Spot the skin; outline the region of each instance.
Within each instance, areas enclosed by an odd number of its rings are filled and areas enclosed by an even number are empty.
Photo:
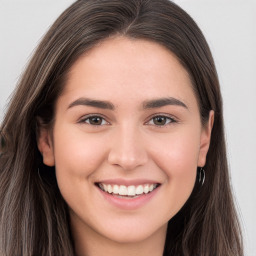
[[[201,123],[198,104],[192,89],[192,85],[188,74],[173,54],[162,46],[150,41],[130,39],[123,37],[109,38],[79,58],[72,68],[63,92],[56,102],[55,122],[51,130],[41,127],[37,145],[43,156],[44,164],[56,167],[56,175],[60,190],[70,209],[71,225],[77,255],[88,255],[92,256],[103,255],[162,255],[163,251],[168,221],[179,211],[191,194],[195,183],[197,167],[205,165],[214,117],[213,110],[209,114],[209,122],[203,127]],[[161,183],[156,194],[145,204],[138,208],[131,210],[121,209],[104,200],[94,183],[100,180],[117,178],[127,180],[150,179]],[[114,110],[84,105],[71,104],[81,97],[110,102],[114,106]],[[145,101],[171,97],[183,103],[187,107],[175,104],[144,109]],[[96,125],[87,118],[89,114],[100,116],[100,125]],[[159,125],[153,116],[166,116]]]

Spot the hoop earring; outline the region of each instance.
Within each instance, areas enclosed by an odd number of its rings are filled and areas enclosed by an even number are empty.
[[[200,185],[200,182],[202,187],[205,181],[205,171],[202,166],[199,172],[199,183]]]

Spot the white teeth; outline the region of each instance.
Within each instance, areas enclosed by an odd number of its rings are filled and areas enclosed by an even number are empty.
[[[113,192],[112,187],[111,185],[107,185],[107,190],[103,189],[109,193],[112,193]]]
[[[119,187],[119,195],[127,195],[128,194],[127,191],[127,187],[122,185]]]
[[[143,194],[143,187],[144,186],[140,185],[136,188],[136,194],[138,195]]]
[[[114,185],[113,188],[112,192],[115,194],[119,194],[119,186],[118,185]]]
[[[135,186],[128,186],[128,196],[135,196],[136,195],[136,191]]]
[[[146,194],[153,191],[157,186],[157,184],[148,184],[135,186],[133,185],[128,186],[122,185],[113,185],[100,183],[99,186],[102,190],[109,193],[110,194],[112,193],[116,195],[126,196],[130,196],[132,197],[138,195]]]
[[[149,185],[145,185],[144,188],[144,192],[146,195],[149,191]]]

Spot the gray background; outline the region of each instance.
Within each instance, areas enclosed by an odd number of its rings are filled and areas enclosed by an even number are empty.
[[[256,194],[255,190],[256,184],[256,169],[254,161],[256,157],[256,75],[256,0],[176,0],[175,2],[185,9],[196,21],[205,34],[214,56],[221,84],[224,101],[224,109],[229,162],[231,169],[232,182],[245,237],[246,256],[256,256]],[[62,11],[74,1],[68,0],[0,0],[0,121],[2,120],[8,99],[33,50],[48,28]]]

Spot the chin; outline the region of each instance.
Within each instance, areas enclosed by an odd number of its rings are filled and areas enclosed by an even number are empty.
[[[163,224],[160,228],[157,224],[157,226],[153,226],[152,223],[148,223],[148,224],[142,221],[140,222],[127,225],[120,225],[110,230],[101,230],[101,235],[102,235],[106,238],[114,242],[122,244],[129,243],[139,243],[144,241],[153,236],[160,236],[166,237],[167,223]]]
[[[145,231],[147,230],[142,230],[138,232],[138,229],[137,229],[132,232],[126,232],[122,230],[119,230],[122,232],[116,232],[105,234],[105,237],[109,240],[113,241],[113,242],[121,244],[134,243],[139,243],[145,240],[151,236],[154,235],[150,232]]]

